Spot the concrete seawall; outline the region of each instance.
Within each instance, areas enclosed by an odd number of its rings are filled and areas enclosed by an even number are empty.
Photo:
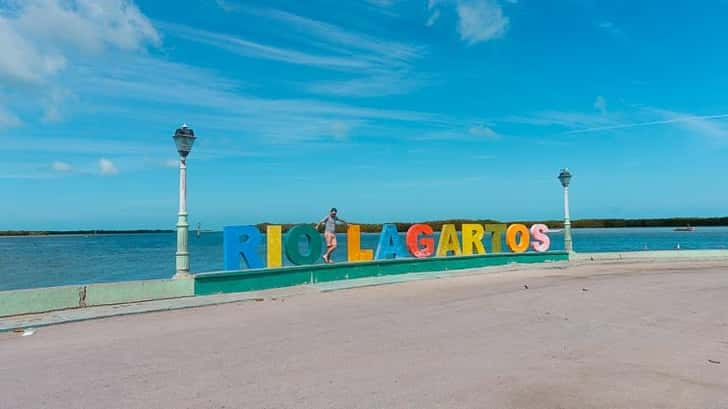
[[[508,253],[477,256],[438,258],[419,260],[409,259],[378,261],[363,263],[290,267],[266,270],[248,270],[232,272],[204,273],[198,274],[194,279],[133,281],[4,291],[0,292],[0,317],[4,317],[53,311],[88,307],[180,298],[211,294],[251,291],[305,284],[309,285],[369,277],[404,275],[418,272],[423,277],[436,277],[438,272],[509,264],[554,262],[567,260],[571,263],[663,261],[698,260],[728,260],[728,250],[681,250],[674,251],[619,252],[603,253],[579,253],[568,255],[564,252],[512,254]]]
[[[194,296],[194,279],[165,280],[148,280],[68,286],[29,289],[0,292],[0,317],[24,314],[29,314],[56,310],[88,307],[92,306],[138,302],[143,301]]]

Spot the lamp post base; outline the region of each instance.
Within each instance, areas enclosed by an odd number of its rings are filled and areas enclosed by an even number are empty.
[[[183,271],[177,271],[172,278],[175,279],[189,279],[193,278],[193,275],[191,273]]]

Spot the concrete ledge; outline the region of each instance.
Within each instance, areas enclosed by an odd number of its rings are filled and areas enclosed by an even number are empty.
[[[85,305],[90,306],[114,304],[185,297],[194,296],[194,280],[190,278],[188,279],[174,279],[152,280],[108,283],[87,285]]]
[[[251,291],[300,285],[378,276],[411,273],[436,272],[502,265],[512,263],[535,263],[565,261],[570,258],[567,252],[547,252],[545,253],[504,253],[455,257],[438,257],[418,259],[410,258],[354,263],[345,263],[330,265],[323,264],[267,269],[259,269],[221,272],[201,273],[195,275],[195,295],[203,295]]]
[[[84,293],[84,286],[64,286],[60,287],[55,287],[31,289],[4,291],[0,292],[0,316],[7,316],[41,312],[72,308],[77,308]]]
[[[634,260],[644,261],[657,260],[719,260],[723,259],[728,260],[728,250],[675,250],[653,251],[615,252],[593,253],[576,253],[571,256],[571,260],[578,262]]]
[[[132,281],[74,286],[67,286],[4,291],[0,292],[0,317],[7,316],[38,313],[73,308],[81,308],[90,306],[129,303],[143,301],[194,296],[194,279]]]

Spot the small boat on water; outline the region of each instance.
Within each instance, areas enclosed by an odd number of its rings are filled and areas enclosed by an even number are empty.
[[[687,225],[689,226],[679,227],[677,227],[673,229],[673,231],[680,232],[690,232],[695,231],[695,227],[691,226]]]

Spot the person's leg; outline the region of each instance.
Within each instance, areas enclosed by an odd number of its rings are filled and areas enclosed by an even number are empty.
[[[332,250],[333,244],[332,246],[332,241],[335,240],[335,236],[327,232],[325,234],[325,239],[327,247],[326,251],[322,258],[326,263],[330,263],[330,257]]]
[[[327,233],[326,236],[327,246],[327,250],[324,256],[324,261],[328,262],[326,263],[331,263],[331,256],[333,252],[337,247],[337,242],[335,234]]]

